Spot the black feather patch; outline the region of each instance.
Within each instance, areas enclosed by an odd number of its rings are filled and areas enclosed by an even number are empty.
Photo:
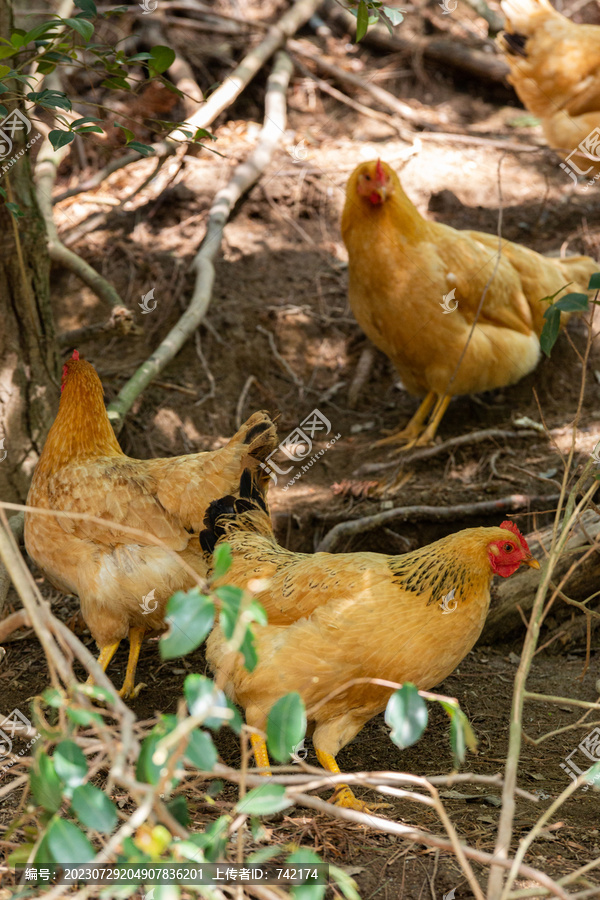
[[[201,549],[205,552],[209,554],[213,553],[217,542],[217,538],[213,531],[205,530],[200,533],[199,537]]]
[[[511,33],[505,32],[503,35],[503,39],[509,53],[527,58],[526,48],[527,40],[528,40],[527,36],[517,33]]]
[[[268,421],[257,423],[257,424],[250,428],[246,435],[244,439],[244,443],[251,444],[256,437],[268,430],[272,427],[272,423]]]

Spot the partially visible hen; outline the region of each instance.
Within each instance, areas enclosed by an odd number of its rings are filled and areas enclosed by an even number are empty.
[[[242,654],[233,652],[218,624],[207,640],[206,657],[213,671],[225,675],[227,694],[244,708],[249,727],[264,730],[271,707],[285,694],[296,690],[303,698],[317,756],[325,770],[340,773],[335,756],[373,716],[384,710],[392,689],[359,680],[375,678],[398,682],[411,681],[423,690],[435,686],[450,674],[474,645],[482,630],[490,602],[490,587],[493,576],[508,577],[523,564],[539,568],[518,528],[510,521],[500,527],[467,528],[401,557],[367,552],[341,554],[292,552],[277,545],[260,486],[253,485],[250,473],[243,473],[238,499],[230,495],[210,504],[200,541],[208,556],[220,541],[229,543],[233,560],[230,568],[217,584],[232,584],[245,589],[252,580],[265,579],[268,586],[260,588],[255,596],[267,611],[268,625],[254,627],[258,662],[252,673],[245,668]],[[258,766],[270,766],[265,743],[256,733],[251,737]],[[341,786],[336,802],[352,808],[364,808],[347,786]],[[453,613],[444,615],[444,600],[451,596]]]
[[[29,506],[91,515],[146,532],[164,543],[165,548],[127,534],[111,524],[105,526],[64,516],[38,516],[29,512],[25,518],[25,542],[28,553],[55,587],[80,598],[82,615],[100,649],[99,663],[105,670],[123,638],[130,637],[130,654],[121,696],[136,696],[135,671],[144,633],[163,629],[165,604],[173,592],[193,587],[194,577],[179,564],[178,558],[204,578],[208,569],[198,544],[198,536],[209,502],[237,488],[242,471],[251,468],[260,484],[269,478],[258,465],[276,446],[276,429],[266,412],[255,412],[223,449],[164,459],[137,460],[126,456],[121,450],[104,406],[102,385],[95,369],[76,352],[63,368],[61,403],[33,477],[27,500]]]
[[[517,244],[502,239],[500,260],[498,236],[474,231],[462,231],[423,218],[405,193],[396,172],[379,160],[360,164],[349,178],[342,220],[342,234],[349,256],[349,303],[358,322],[372,342],[392,360],[408,392],[426,397],[406,429],[386,440],[410,445],[431,443],[452,396],[481,392],[516,383],[535,368],[540,356],[540,338],[547,306],[540,301],[571,282],[571,291],[586,291],[590,277],[599,267],[590,257],[550,258]]]
[[[600,128],[600,26],[575,23],[554,9],[548,0],[503,0],[501,5],[507,19],[506,30],[499,37],[499,44],[504,51],[511,71],[509,79],[526,108],[540,119],[548,145],[568,156],[589,135]],[[590,169],[590,158],[578,153],[579,174],[587,174]],[[596,134],[589,146],[594,158],[599,161],[600,132]]]

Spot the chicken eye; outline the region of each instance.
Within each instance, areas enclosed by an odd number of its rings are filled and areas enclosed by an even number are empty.
[[[507,544],[504,545],[504,550],[507,554],[508,553],[512,552],[514,548],[513,545],[507,543]]]
[[[365,178],[368,182],[369,181],[371,180],[371,176],[367,174],[365,174]]]

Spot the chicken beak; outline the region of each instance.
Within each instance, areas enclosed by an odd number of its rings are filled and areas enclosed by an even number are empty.
[[[541,567],[539,561],[530,553],[523,559],[523,563],[531,568],[539,570]]]

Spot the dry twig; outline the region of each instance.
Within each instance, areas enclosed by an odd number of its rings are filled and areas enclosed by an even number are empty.
[[[265,119],[256,147],[246,161],[238,166],[228,184],[217,193],[209,214],[207,227],[203,242],[192,264],[196,272],[196,281],[189,307],[151,356],[135,373],[108,408],[108,414],[117,432],[122,428],[123,419],[137,397],[174,357],[202,321],[210,303],[215,274],[213,262],[221,246],[224,227],[235,204],[256,182],[270,162],[274,151],[285,131],[286,117],[285,96],[292,70],[291,60],[281,51],[276,58],[268,83],[265,104]]]

